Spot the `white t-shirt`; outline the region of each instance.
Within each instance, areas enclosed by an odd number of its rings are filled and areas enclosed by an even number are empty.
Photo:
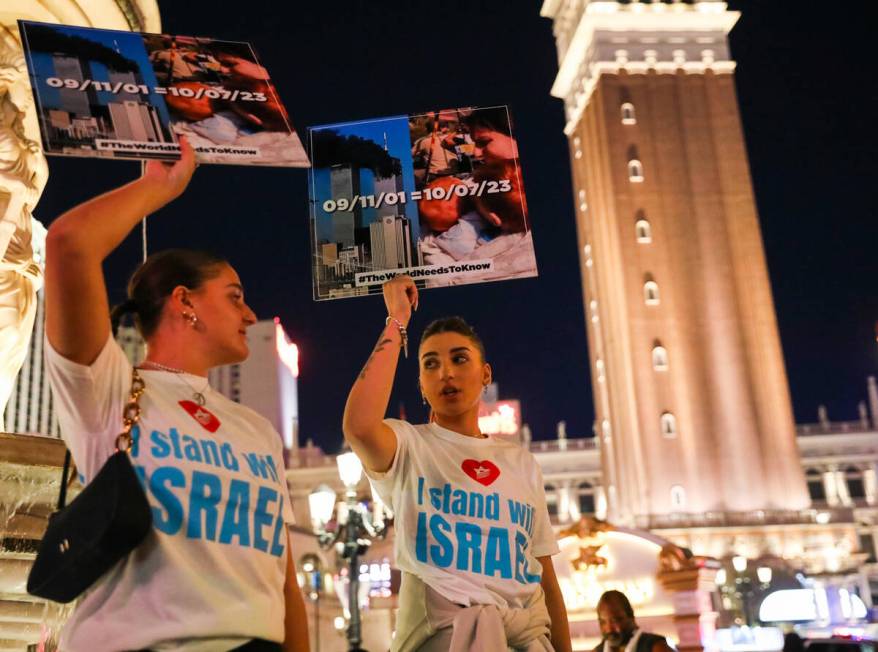
[[[266,419],[207,387],[203,392],[207,402],[200,413],[191,397],[208,382],[202,377],[141,369],[146,389],[139,402],[143,412],[130,459],[144,484],[153,515],[153,526],[145,541],[83,594],[62,633],[61,648],[68,652],[106,652],[142,649],[201,651],[229,650],[254,638],[282,641],[284,637],[284,584],[287,560],[287,523],[294,522],[284,472],[281,438]],[[122,407],[129,397],[132,367],[117,343],[111,337],[93,364],[84,366],[63,358],[46,342],[47,367],[63,435],[86,482],[97,473],[115,449],[115,439],[122,427]]]
[[[391,467],[386,473],[366,472],[379,496],[394,512],[396,566],[414,574],[446,598],[458,604],[492,604],[521,608],[541,582],[542,567],[537,558],[560,552],[549,520],[541,471],[532,454],[518,444],[494,438],[477,439],[448,430],[433,423],[415,426],[405,421],[389,419],[384,422],[397,434],[397,451]]]

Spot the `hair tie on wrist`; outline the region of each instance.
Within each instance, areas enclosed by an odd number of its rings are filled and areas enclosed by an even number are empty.
[[[395,317],[388,315],[385,321],[385,327],[393,323],[397,328],[401,338],[400,348],[402,348],[404,352],[404,357],[408,359],[408,341],[407,328]]]

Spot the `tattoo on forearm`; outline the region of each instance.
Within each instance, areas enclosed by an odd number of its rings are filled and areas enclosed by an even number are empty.
[[[359,379],[361,380],[365,379],[366,373],[375,355],[376,354],[384,349],[385,345],[393,343],[390,339],[384,338],[379,341],[372,353],[367,360],[359,375]]]

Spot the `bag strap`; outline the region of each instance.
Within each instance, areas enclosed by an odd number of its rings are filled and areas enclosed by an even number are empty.
[[[123,410],[122,418],[123,424],[123,431],[116,437],[115,446],[117,452],[123,451],[129,452],[133,444],[131,432],[140,420],[141,412],[139,401],[145,389],[145,384],[136,367],[132,367],[132,382],[128,400]],[[76,464],[71,465],[72,460],[70,450],[66,449],[62,473],[62,478],[57,507],[58,511],[65,507],[68,486],[76,476]]]
[[[66,497],[68,485],[67,479],[71,461],[71,454],[69,449],[66,449],[63,467],[61,484],[57,506],[57,510],[59,511],[65,507],[66,503]]]
[[[132,429],[138,424],[141,414],[141,409],[139,403],[140,398],[145,390],[145,384],[138,372],[137,368],[133,366],[131,388],[128,401],[123,410],[122,418],[123,422],[123,429],[116,439],[116,448],[117,452],[122,451],[129,452],[133,444],[133,439],[131,435]]]

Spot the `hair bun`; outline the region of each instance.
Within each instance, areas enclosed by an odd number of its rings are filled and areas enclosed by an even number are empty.
[[[111,328],[114,336],[116,335],[120,324],[123,317],[128,314],[136,314],[138,311],[138,303],[133,299],[129,298],[124,302],[113,307],[110,313]]]
[[[129,314],[136,313],[138,308],[138,303],[132,298],[130,298],[118,306],[119,314]]]

